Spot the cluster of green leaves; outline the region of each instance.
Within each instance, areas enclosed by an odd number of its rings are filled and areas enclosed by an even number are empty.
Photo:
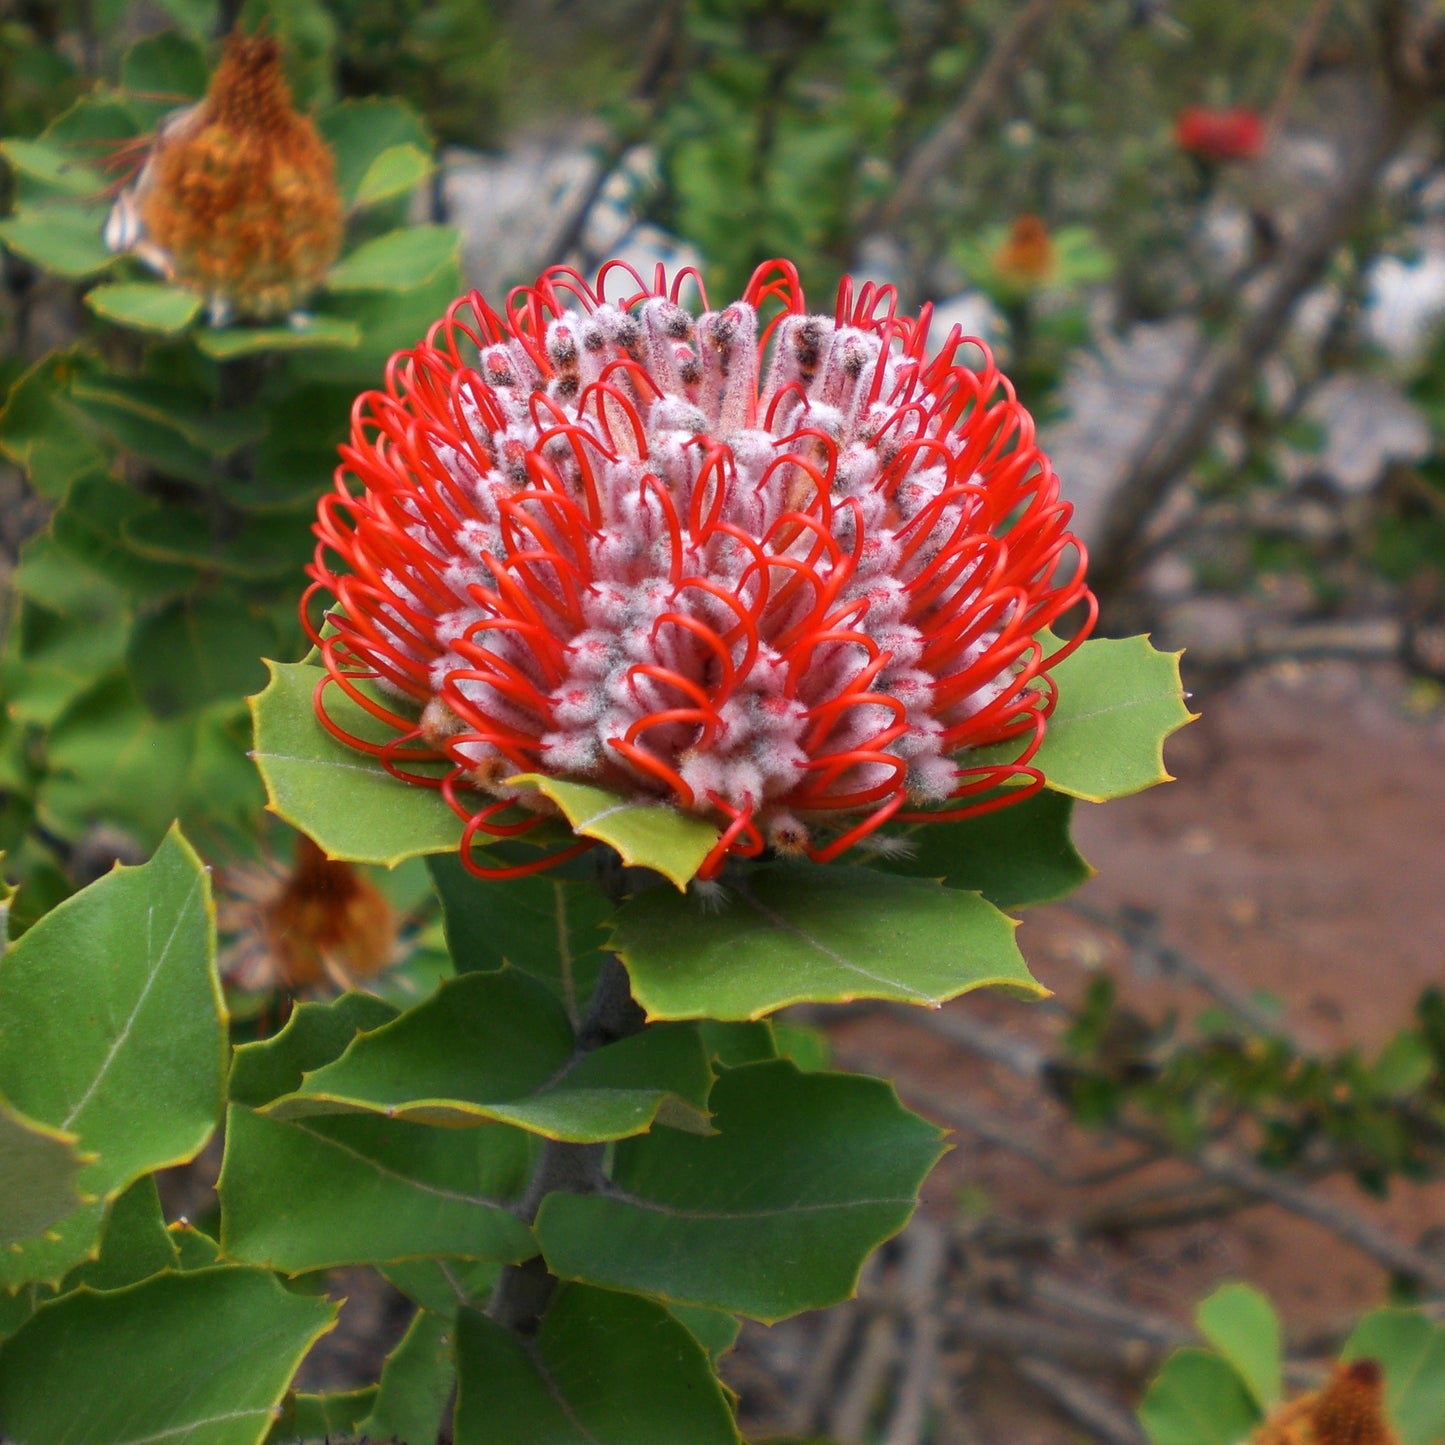
[[[867,158],[878,156],[903,103],[887,72],[897,47],[898,23],[891,6],[872,0],[827,4],[804,0],[775,4],[752,0],[703,0],[687,7],[688,58],[679,90],[663,110],[655,138],[666,179],[665,194],[656,202],[657,217],[700,248],[720,295],[738,295],[755,265],[773,256],[787,255],[826,292],[849,262],[855,212],[871,196]]]
[[[1173,1354],[1150,1385],[1138,1412],[1152,1445],[1234,1445],[1251,1438],[1262,1421],[1276,1410],[1284,1397],[1282,1332],[1278,1317],[1267,1297],[1248,1285],[1230,1284],[1220,1288],[1198,1305],[1195,1322],[1211,1349],[1188,1348]],[[1385,1307],[1361,1318],[1340,1352],[1341,1361],[1374,1360],[1385,1373],[1385,1415],[1400,1445],[1435,1445],[1445,1434],[1445,1329],[1418,1312]]]
[[[1154,1028],[1119,1005],[1113,980],[1104,974],[1093,980],[1064,1040],[1066,1055],[1051,1071],[1052,1083],[1080,1120],[1091,1126],[1111,1123],[1130,1110],[1155,1122],[1181,1150],[1197,1151],[1225,1124],[1254,1131],[1258,1161],[1275,1169],[1317,1163],[1323,1158],[1352,1171],[1361,1188],[1383,1194],[1393,1175],[1417,1180],[1438,1177],[1445,1163],[1445,995],[1432,987],[1418,999],[1415,1025],[1400,1030],[1369,1060],[1356,1048],[1322,1056],[1303,1052],[1283,1034],[1261,1035],[1242,1029],[1238,1021],[1216,1010],[1199,1015],[1189,1036],[1180,1036],[1172,1016]]]
[[[427,856],[443,913],[453,975],[408,1008],[362,993],[298,1005],[280,1034],[226,1050],[207,873],[177,832],[145,867],[118,870],[53,910],[0,959],[0,1158],[26,1183],[2,1204],[0,1419],[16,1445],[50,1445],[79,1432],[120,1443],[183,1433],[221,1445],[319,1439],[342,1432],[429,1442],[453,1397],[455,1439],[475,1445],[739,1443],[732,1401],[714,1369],[744,1319],[772,1321],[848,1298],[870,1251],[904,1226],[943,1144],[940,1130],[903,1108],[887,1082],[829,1071],[817,1036],[767,1017],[789,1002],[881,997],[933,1004],[986,984],[1037,994],[1001,909],[1057,896],[1088,876],[1067,831],[1074,796],[1115,797],[1162,778],[1161,740],[1186,719],[1175,660],[1138,641],[1089,643],[1057,671],[1061,695],[1050,736],[1057,789],[994,816],[917,831],[915,855],[854,868],[762,862],[739,874],[710,906],[683,889],[717,836],[709,826],[590,789],[540,780],[569,823],[634,864],[620,903],[577,872],[480,883],[456,857],[461,824],[432,790],[401,785],[365,755],[340,748],[315,717],[315,667],[280,665],[255,704],[257,757],[274,806],[340,855],[390,861]],[[291,1386],[301,1357],[337,1314],[316,1283],[337,1266],[375,1268],[416,1306],[412,1323],[373,1384],[324,1396]],[[214,1233],[162,1222],[152,1172],[194,1156],[220,1124],[225,1138]],[[518,1333],[486,1312],[500,1271],[534,1260],[556,1283],[534,1332]],[[585,1024],[608,949],[623,959],[646,1026],[598,1044]],[[602,1172],[592,1189],[555,1188],[521,1205],[545,1151],[569,1150]],[[187,1339],[183,1359],[162,1342]]]
[[[120,825],[141,845],[151,847],[176,815],[245,824],[261,803],[248,762],[244,697],[264,681],[261,655],[297,655],[304,645],[295,611],[295,581],[311,551],[316,498],[329,483],[356,392],[376,383],[391,352],[415,344],[460,289],[457,237],[445,227],[405,224],[406,198],[431,169],[431,143],[424,122],[400,100],[343,101],[317,115],[349,214],[348,245],[306,315],[289,324],[211,326],[195,293],[144,276],[137,262],[108,253],[101,236],[108,209],[106,158],[148,136],[175,102],[204,92],[210,59],[201,42],[178,30],[141,40],[124,56],[117,86],[98,84],[34,138],[0,144],[14,178],[16,209],[0,226],[0,240],[12,255],[82,295],[89,324],[75,346],[47,356],[14,382],[0,412],[0,449],[23,468],[30,487],[55,505],[50,526],[26,546],[13,579],[16,598],[0,669],[7,705],[0,769],[6,804],[1,844],[28,885],[18,907],[28,921],[67,889],[54,853],[33,841],[36,823],[50,840],[72,841],[97,819]]]

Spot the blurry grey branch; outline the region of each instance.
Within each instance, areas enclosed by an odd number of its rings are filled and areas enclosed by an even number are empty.
[[[1266,119],[1266,134],[1276,136],[1314,54],[1325,22],[1334,4],[1334,0],[1316,0],[1304,26],[1297,34],[1287,66]]]
[[[1382,170],[1397,149],[1415,110],[1401,99],[1387,100],[1373,132],[1359,144],[1339,182],[1300,223],[1293,239],[1275,266],[1261,280],[1261,293],[1230,335],[1208,348],[1161,407],[1158,420],[1115,489],[1091,550],[1089,577],[1095,591],[1104,598],[1117,593],[1130,577],[1145,530],[1168,490],[1206,448],[1220,418],[1228,412],[1269,353],[1296,303],[1322,276],[1334,252],[1371,201]]]
[[[1145,1445],[1146,1436],[1131,1415],[1100,1394],[1087,1382],[1059,1366],[1040,1360],[1024,1358],[1012,1362],[1016,1373],[1050,1399],[1056,1408],[1076,1424],[1107,1445]]]
[[[1000,96],[1033,41],[1057,6],[1058,0],[1027,0],[1008,30],[997,41],[969,90],[936,128],[907,158],[893,191],[874,205],[862,218],[856,231],[859,239],[893,231],[903,218],[921,208],[933,183],[973,137],[982,119],[997,110]]]
[[[560,224],[549,248],[546,266],[562,263],[581,245],[590,215],[625,154],[656,118],[669,87],[679,46],[682,16],[682,0],[666,0],[649,35],[631,98],[633,104],[644,109],[644,120],[619,130],[600,148],[595,173]],[[582,258],[582,272],[590,272],[596,258],[588,256]]]
[[[1215,1188],[1182,1201],[1181,1210],[1160,1218],[1155,1210],[1121,1212],[1112,1206],[1081,1231],[1067,1226],[1053,1226],[1055,1232],[1075,1236],[1080,1233],[1127,1232],[1135,1223],[1144,1228],[1227,1212],[1251,1203],[1269,1203],[1318,1224],[1389,1270],[1422,1283],[1434,1291],[1445,1291],[1445,1260],[1405,1242],[1345,1202],[1323,1194],[1309,1182],[1302,1182],[1258,1165],[1218,1142],[1185,1156]],[[933,1013],[885,1004],[886,1011],[994,1061],[1022,1077],[1047,1087],[1048,1051],[1024,1039],[1009,1036],[962,1013],[947,1011]],[[1121,1123],[1113,1127],[1120,1136],[1148,1146],[1162,1143],[1158,1132],[1146,1125]],[[1018,1243],[1049,1243],[1037,1229],[1019,1232]],[[1230,1193],[1218,1195],[1218,1186]]]

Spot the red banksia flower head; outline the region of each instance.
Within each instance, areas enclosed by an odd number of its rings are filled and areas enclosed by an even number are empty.
[[[1030,764],[1055,699],[1045,669],[1078,641],[1048,653],[1036,635],[1077,602],[1093,603],[1052,468],[1035,446],[1033,422],[986,354],[979,369],[962,363],[957,327],[931,359],[924,348],[929,319],[895,315],[892,289],[843,283],[832,315],[810,313],[790,263],[761,266],[739,301],[694,317],[679,303],[692,274],[647,283],[613,262],[593,287],[561,267],[511,294],[504,317],[475,294],[458,301],[421,346],[392,358],[384,389],[359,398],[334,492],[322,499],[311,593],[334,599],[328,634],[313,630],[328,672],[316,700],[328,730],[414,782],[413,760],[443,755],[452,768],[439,786],[468,823],[463,858],[477,833],[501,838],[536,825],[547,802],[510,779],[539,772],[662,801],[715,822],[722,835],[701,873],[711,877],[729,854],[795,853],[826,861],[889,820],[967,816],[1022,797],[1043,783]],[[332,685],[397,730],[384,747],[350,736],[326,710]],[[971,750],[1004,742],[1013,758],[970,766]]]
[[[165,118],[136,181],[119,195],[106,226],[106,242],[113,250],[134,252],[168,278],[202,293],[217,322],[233,314],[253,318],[279,317],[301,304],[336,258],[342,238],[343,216],[333,157],[310,119],[295,109],[282,70],[279,46],[273,36],[232,33],[204,99]]]
[[[1262,152],[1265,141],[1265,125],[1259,113],[1246,107],[1232,108],[1192,107],[1181,112],[1176,120],[1175,142],[1180,150],[1216,162],[1252,160]]]

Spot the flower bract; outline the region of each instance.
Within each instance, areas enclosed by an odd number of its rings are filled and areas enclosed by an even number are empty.
[[[439,787],[468,822],[464,859],[481,872],[470,842],[533,830],[551,805],[514,779],[538,773],[587,782],[708,818],[720,832],[702,875],[714,875],[728,855],[801,854],[827,861],[889,821],[959,817],[1016,800],[1043,783],[1031,764],[1055,697],[1046,669],[1078,642],[1060,643],[1043,630],[1078,603],[1093,621],[1081,552],[1031,420],[982,347],[968,348],[955,328],[930,356],[927,315],[899,316],[891,289],[844,282],[831,314],[809,312],[793,267],[778,261],[760,268],[739,301],[709,310],[694,274],[643,280],[614,262],[590,285],[563,268],[513,292],[501,314],[475,293],[456,303],[421,346],[392,358],[384,388],[360,397],[334,490],[321,502],[311,595],[330,600],[325,627],[306,609],[328,673],[317,694],[321,719],[342,740],[377,754],[397,775]],[[355,737],[330,716],[333,685],[395,730],[386,744]],[[443,776],[416,764],[444,758]]]

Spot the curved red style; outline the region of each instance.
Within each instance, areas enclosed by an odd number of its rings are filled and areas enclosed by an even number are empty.
[[[917,319],[896,315],[893,290],[844,281],[832,317],[808,313],[794,267],[778,260],[758,269],[740,302],[694,317],[679,302],[695,273],[644,281],[618,262],[604,267],[594,288],[563,267],[512,293],[501,316],[476,293],[457,301],[421,346],[392,358],[383,389],[358,398],[334,491],[321,500],[311,597],[333,598],[325,631],[302,605],[327,671],[316,702],[327,729],[410,781],[438,787],[467,823],[463,861],[487,877],[532,872],[588,845],[499,871],[470,856],[472,839],[514,837],[535,828],[551,805],[508,780],[527,771],[581,780],[704,815],[722,830],[702,876],[715,875],[728,855],[757,856],[767,849],[829,860],[888,821],[963,817],[1019,800],[1043,783],[1031,764],[1055,698],[1047,670],[1089,631],[1046,656],[1037,634],[1079,602],[1094,616],[1081,550],[1030,418],[984,350],[980,369],[961,363],[958,328],[927,355],[928,307]],[[327,711],[333,685],[396,732],[384,746],[351,735]],[[416,762],[444,758],[452,767],[441,780],[411,771]],[[1008,760],[969,763],[972,750],[999,744]]]

